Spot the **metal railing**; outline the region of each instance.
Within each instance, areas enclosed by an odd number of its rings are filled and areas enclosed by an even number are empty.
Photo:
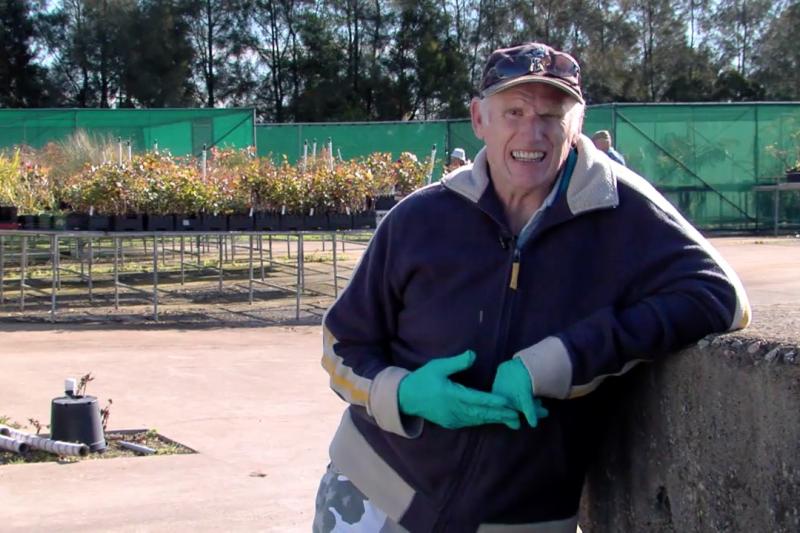
[[[372,231],[210,232],[109,232],[26,230],[0,230],[0,313],[14,303],[20,312],[26,311],[28,294],[35,295],[40,305],[49,297],[49,318],[52,323],[58,319],[63,277],[78,278],[72,287],[83,287],[82,297],[92,306],[99,281],[107,290],[110,283],[112,294],[104,293],[107,300],[113,298],[113,309],[121,309],[120,295],[134,293],[143,295],[152,307],[152,320],[159,321],[160,294],[168,293],[160,276],[169,277],[172,281],[166,284],[183,286],[192,277],[209,281],[211,275],[216,277],[217,291],[222,295],[226,274],[241,274],[242,259],[246,273],[247,303],[252,306],[257,299],[257,286],[294,295],[295,319],[300,319],[303,296],[311,295],[337,298],[341,284],[349,278],[352,260],[343,265],[339,254],[350,247],[350,253],[362,253]],[[323,286],[313,288],[306,286],[306,275],[327,278]],[[140,284],[125,282],[131,277],[141,278],[151,276],[148,290]],[[315,263],[332,269],[305,265],[308,253],[316,254]],[[34,274],[39,284],[33,284]]]

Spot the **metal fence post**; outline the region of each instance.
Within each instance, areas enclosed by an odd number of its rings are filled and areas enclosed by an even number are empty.
[[[89,249],[88,274],[88,281],[89,299],[90,303],[93,303],[93,238],[90,237],[88,245]]]
[[[260,266],[261,282],[265,281],[265,276],[263,256],[263,235],[259,234],[258,238],[259,246],[259,256]]]
[[[223,255],[222,238],[221,234],[218,238],[219,262],[218,260],[219,268],[219,292],[222,293],[223,289]]]
[[[158,294],[157,290],[158,282],[158,247],[155,235],[153,237],[153,247],[152,245],[153,253],[152,257],[153,259],[153,317],[154,321],[158,322]]]
[[[51,235],[51,253],[52,273],[51,296],[51,305],[50,316],[51,322],[55,322],[56,315],[57,283],[57,260],[56,256],[58,253],[58,236],[54,234],[55,235]]]
[[[185,278],[184,259],[184,253],[185,247],[184,238],[182,235],[180,238],[180,285],[184,285]]]
[[[249,238],[249,304],[252,305],[253,303],[253,235],[250,235]]]
[[[336,235],[335,231],[332,235],[332,240],[333,262],[333,271],[334,293],[334,297],[338,299],[338,284],[337,261],[337,256]]]
[[[28,237],[26,236],[22,236],[20,264],[21,265],[20,288],[20,310],[24,310],[25,302],[25,284],[27,264],[27,251]]]
[[[0,236],[0,304],[4,304],[4,284],[5,250],[5,240],[4,236]]]
[[[119,297],[118,293],[119,285],[118,264],[119,242],[119,238],[114,236],[114,261],[113,265],[114,273],[114,304],[115,310],[119,310]]]
[[[300,262],[300,258],[301,254],[297,253],[297,258],[296,286],[296,320],[299,320],[300,316],[300,302],[301,298],[300,294],[301,290],[301,272],[302,266]],[[299,240],[298,241],[298,251],[300,247]],[[302,238],[298,233],[298,239]],[[287,240],[289,236],[287,233]]]

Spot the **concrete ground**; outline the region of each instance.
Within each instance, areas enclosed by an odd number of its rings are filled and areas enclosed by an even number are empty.
[[[0,466],[0,531],[19,531],[310,531],[316,485],[327,463],[327,447],[344,405],[328,388],[327,377],[319,365],[321,336],[319,326],[275,326],[259,328],[166,329],[0,323],[0,413],[24,424],[28,418],[49,421],[49,399],[61,394],[64,377],[78,377],[90,371],[96,377],[86,392],[98,397],[102,406],[112,397],[109,429],[150,428],[199,452],[193,455],[86,460],[69,464],[44,463]],[[741,275],[756,310],[752,335],[799,335],[800,313],[800,239],[714,239],[714,243]]]

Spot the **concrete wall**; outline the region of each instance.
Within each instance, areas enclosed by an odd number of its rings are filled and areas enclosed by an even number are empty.
[[[599,461],[587,479],[581,510],[581,526],[584,533],[629,532],[800,532],[800,347],[796,344],[782,344],[747,335],[710,337],[656,364],[637,368],[623,383],[627,388],[601,449]]]

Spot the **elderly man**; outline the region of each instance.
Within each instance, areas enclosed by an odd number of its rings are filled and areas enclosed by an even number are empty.
[[[622,165],[626,165],[625,159],[613,146],[611,134],[608,130],[599,130],[593,134],[591,138],[596,147],[607,155],[611,159]]]
[[[316,501],[315,531],[575,532],[584,473],[608,416],[604,394],[620,382],[612,378],[639,363],[661,357],[710,333],[742,328],[749,322],[749,306],[739,279],[719,255],[643,178],[612,162],[580,133],[584,109],[578,63],[570,56],[538,42],[492,52],[485,67],[479,96],[471,104],[472,127],[485,146],[473,162],[401,201],[378,228],[351,281],[324,318],[324,363],[334,391],[349,404],[330,447],[331,464],[323,477]]]

